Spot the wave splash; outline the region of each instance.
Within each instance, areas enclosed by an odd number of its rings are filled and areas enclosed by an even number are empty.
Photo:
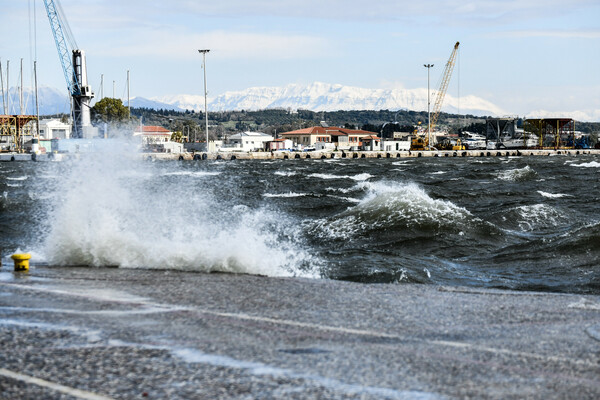
[[[497,176],[500,180],[521,182],[531,180],[537,178],[538,174],[535,170],[528,166],[518,169],[513,169],[499,172]]]
[[[56,265],[117,266],[127,268],[145,268],[232,272],[276,276],[316,276],[315,266],[318,262],[303,247],[299,234],[283,224],[272,210],[254,209],[238,204],[228,204],[211,192],[210,188],[203,179],[190,182],[188,174],[147,173],[158,169],[153,163],[134,160],[121,154],[111,154],[109,162],[104,154],[91,156],[64,164],[64,177],[57,185],[49,212],[47,235],[42,249],[47,262]]]
[[[469,211],[446,200],[434,199],[415,183],[363,182],[358,185],[367,191],[367,196],[355,206],[335,216],[316,221],[309,229],[315,234],[323,238],[336,239],[345,239],[368,234],[374,231],[399,230],[420,230],[424,231],[453,230],[459,231],[464,228],[469,221],[474,219]]]

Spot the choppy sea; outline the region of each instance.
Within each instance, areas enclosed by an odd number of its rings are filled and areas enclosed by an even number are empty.
[[[229,272],[274,276],[295,276],[377,283],[413,283],[560,292],[600,294],[600,159],[590,156],[374,159],[296,159],[272,161],[181,161],[153,162],[133,157],[133,153],[116,151],[60,162],[0,162],[0,253],[5,265],[13,252],[27,251],[33,254],[33,262],[60,265]]]

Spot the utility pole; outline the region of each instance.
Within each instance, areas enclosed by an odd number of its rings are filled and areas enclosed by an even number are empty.
[[[130,111],[130,72],[131,71],[127,70],[127,98],[128,116],[128,120],[131,116]]]
[[[104,97],[104,74],[101,74],[100,92],[100,99],[101,101]]]
[[[7,60],[7,72],[6,70],[7,78],[7,110],[6,114],[9,115],[10,115],[10,95],[9,72],[10,60]]]
[[[115,96],[115,80],[113,80],[113,92],[112,97],[114,100]]]
[[[207,91],[206,70],[206,64],[205,60],[206,58],[206,54],[211,50],[207,49],[202,49],[204,50],[197,50],[203,55],[203,59],[204,81],[204,86],[205,108],[205,114],[206,136],[206,148],[207,154],[209,150],[208,129],[208,123],[207,102]]]
[[[37,72],[37,61],[34,61],[34,69],[35,89],[35,96],[36,116],[36,136],[39,144],[39,136],[40,132],[39,125],[39,110],[38,93]]]
[[[20,114],[18,115],[23,115],[23,58],[21,58],[20,61],[20,81],[19,96]]]
[[[423,64],[425,65],[423,66],[427,68],[428,80],[428,146],[430,146],[431,140],[431,126],[430,105],[430,69],[435,65],[433,64]]]
[[[2,63],[0,59],[0,76],[1,92],[3,108],[3,114],[6,115],[8,114],[6,108],[6,102],[4,88],[4,78],[2,70]]]

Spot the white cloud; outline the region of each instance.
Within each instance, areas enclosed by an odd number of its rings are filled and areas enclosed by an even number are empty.
[[[534,110],[527,114],[527,118],[572,118],[577,121],[588,122],[595,122],[600,121],[600,109],[586,109],[588,110],[564,111]]]
[[[500,37],[514,37],[518,38],[533,37],[548,37],[572,39],[596,39],[600,38],[600,30],[526,30],[522,30],[518,31],[512,31],[494,34],[491,36]]]
[[[215,31],[199,34],[160,32],[154,31],[148,34],[140,34],[130,38],[122,44],[112,47],[106,55],[115,56],[135,56],[170,57],[179,59],[198,58],[197,50],[203,48],[209,48],[211,52],[211,57],[223,59],[293,59],[318,57],[328,53],[329,44],[327,40],[314,36],[293,35],[278,33],[252,33],[225,31]]]
[[[95,13],[90,13],[90,7],[97,9],[104,8],[104,12],[120,18],[125,15],[138,16],[138,21],[151,16],[168,17],[175,14],[184,15],[194,15],[206,17],[241,17],[258,16],[342,20],[352,19],[357,20],[397,20],[416,17],[438,18],[450,24],[452,18],[463,18],[471,20],[483,19],[487,20],[498,19],[508,15],[517,15],[521,18],[535,19],[550,15],[564,15],[566,6],[563,0],[485,0],[481,1],[449,0],[425,0],[421,1],[403,0],[282,0],[276,1],[258,0],[254,1],[240,0],[173,0],[167,1],[145,0],[108,0],[92,2],[82,2],[75,0],[62,0],[63,7],[68,15],[77,15],[88,20],[103,17]],[[569,0],[568,11],[597,6],[597,0]]]

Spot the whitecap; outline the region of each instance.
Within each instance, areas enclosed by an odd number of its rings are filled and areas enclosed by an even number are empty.
[[[273,193],[265,193],[264,192],[263,197],[272,198],[291,198],[307,196],[307,194],[305,193],[299,193],[289,192],[287,193],[277,193],[279,194]]]
[[[221,172],[201,171],[176,171],[174,172],[169,172],[164,174],[164,176],[186,176],[199,177],[212,176],[216,176],[221,174]]]
[[[568,197],[572,197],[572,195],[566,194],[557,194],[540,191],[537,192],[544,197],[551,198],[557,198]]]
[[[532,205],[528,205],[516,207],[515,211],[516,211],[519,217],[518,223],[519,227],[522,231],[532,231],[540,228],[549,227],[554,227],[559,225],[565,221],[567,217],[557,209],[547,204],[536,204]]]
[[[591,168],[596,168],[600,167],[600,163],[596,161],[593,161],[591,162],[579,164],[572,164],[570,165],[574,167]]]
[[[498,172],[497,177],[502,180],[509,181],[519,181],[526,180],[533,177],[537,176],[537,174],[530,166],[525,166],[524,168],[507,170],[508,171],[502,171]]]
[[[327,180],[340,179],[351,179],[357,181],[365,181],[372,177],[374,176],[368,173],[363,173],[351,176],[349,175],[338,175],[319,173],[313,173],[308,176]]]
[[[293,176],[297,174],[296,172],[292,171],[276,171],[275,170],[274,175],[283,176]]]

